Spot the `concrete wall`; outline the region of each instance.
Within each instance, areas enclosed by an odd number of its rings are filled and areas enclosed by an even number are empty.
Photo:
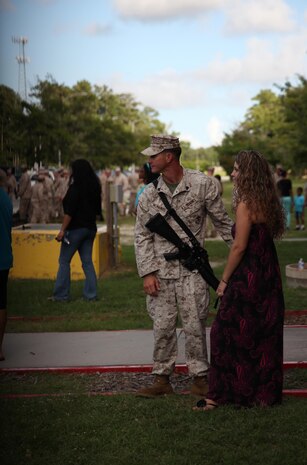
[[[57,273],[60,248],[60,244],[55,239],[61,225],[44,225],[28,224],[25,229],[17,228],[12,229],[12,244],[14,261],[13,266],[10,272],[10,278],[33,279],[55,279]],[[98,227],[98,229],[93,248],[93,261],[97,276],[99,278],[107,268],[108,260],[108,252],[106,226]],[[78,253],[76,253],[71,263],[71,280],[85,279]]]

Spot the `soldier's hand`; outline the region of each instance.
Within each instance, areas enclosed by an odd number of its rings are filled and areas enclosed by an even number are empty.
[[[145,293],[151,296],[157,296],[159,291],[160,291],[160,285],[158,279],[155,274],[149,274],[144,277],[143,286]]]

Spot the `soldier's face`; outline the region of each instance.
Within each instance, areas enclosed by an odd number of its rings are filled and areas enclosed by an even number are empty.
[[[162,152],[158,154],[150,157],[149,158],[149,164],[151,165],[151,169],[152,173],[162,173],[165,168],[167,165],[167,154],[166,152]]]

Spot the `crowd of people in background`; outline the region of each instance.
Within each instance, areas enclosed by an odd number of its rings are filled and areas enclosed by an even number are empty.
[[[294,211],[295,226],[294,230],[305,230],[304,217],[304,210],[307,205],[307,182],[302,186],[297,187],[295,195],[294,193],[291,179],[288,178],[288,174],[286,170],[281,166],[283,165],[278,164],[274,173],[274,177],[280,197],[281,202],[285,213],[286,227],[287,230],[290,230],[291,220],[291,215]]]
[[[7,176],[6,183],[7,192],[13,204],[18,204],[18,220],[19,224],[34,223],[58,223],[62,221],[64,214],[62,202],[68,189],[70,173],[68,169],[62,168],[53,171],[42,167],[35,172],[29,170],[27,166],[21,166],[21,175],[17,182],[13,169],[9,168],[5,170]],[[120,216],[130,215],[135,216],[139,197],[149,183],[157,177],[150,172],[150,166],[145,163],[143,166],[133,168],[125,173],[120,167],[112,168],[106,168],[97,173],[101,183],[102,193],[102,211],[107,212],[107,190],[110,185],[121,186],[122,192],[122,201],[118,203],[118,212]],[[304,210],[307,206],[307,180],[293,192],[292,182],[283,166],[278,164],[273,174],[285,213],[287,231],[290,228],[292,214],[295,222],[294,230],[305,230],[304,215]],[[212,178],[218,187],[220,196],[223,196],[223,183],[219,174],[214,174],[215,167],[207,167],[206,174]],[[206,237],[216,237],[216,231],[208,220]]]
[[[19,223],[43,223],[58,222],[62,220],[63,216],[63,212],[62,201],[68,188],[69,176],[69,171],[64,169],[60,169],[53,171],[43,168],[34,173],[29,170],[27,166],[21,166],[21,175],[17,183],[16,177],[11,169],[6,170],[7,177],[6,182],[6,188],[13,205],[19,202],[18,213],[17,211]]]
[[[20,223],[58,223],[62,221],[64,214],[62,202],[69,187],[70,170],[62,168],[53,171],[42,167],[35,172],[30,171],[26,165],[21,168],[21,175],[18,181],[10,168],[4,170],[7,176],[6,181],[6,190],[13,204],[18,206],[18,219]],[[102,209],[106,211],[106,204],[108,183],[118,186],[122,186],[123,196],[123,202],[119,203],[118,207],[120,215],[134,214],[135,210],[135,199],[141,182],[143,181],[139,179],[138,168],[129,174],[124,174],[119,167],[112,170],[107,168],[98,173],[102,189]]]

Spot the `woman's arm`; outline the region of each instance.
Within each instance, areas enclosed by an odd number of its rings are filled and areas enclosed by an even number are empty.
[[[239,264],[245,252],[247,246],[251,228],[252,222],[249,213],[249,211],[245,203],[240,202],[237,208],[236,215],[236,232],[234,241],[231,247],[225,268],[219,285],[216,292],[220,296],[222,296],[227,286],[229,280],[232,274],[235,270]]]
[[[65,232],[68,226],[71,221],[72,217],[66,214],[65,214],[63,219],[61,228],[57,236],[56,235],[56,240],[58,241],[62,241]]]

